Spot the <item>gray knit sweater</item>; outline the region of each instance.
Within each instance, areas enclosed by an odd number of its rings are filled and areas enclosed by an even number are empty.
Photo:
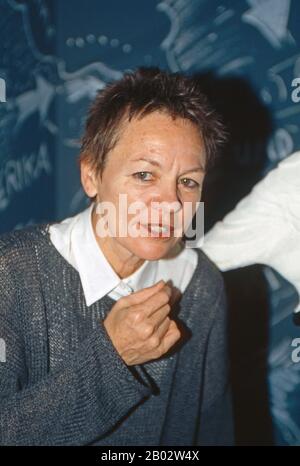
[[[127,366],[114,347],[102,322],[115,302],[108,295],[87,308],[78,272],[61,255],[51,242],[47,225],[40,225],[0,235],[0,338],[5,342],[6,358],[0,362],[0,445],[169,445],[179,446],[233,444],[231,404],[228,386],[226,337],[226,317],[223,282],[220,274],[204,254],[198,250],[199,260],[196,270],[173,316],[181,327],[183,333],[182,342],[161,358],[141,365]]]

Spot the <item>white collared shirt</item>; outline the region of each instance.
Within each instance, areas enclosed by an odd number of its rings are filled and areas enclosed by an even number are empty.
[[[227,214],[222,221],[217,222],[204,238],[203,250],[222,271],[242,267],[256,263],[272,267],[295,286],[300,296],[300,160],[300,150],[283,160],[260,181],[254,187],[250,193],[238,203],[234,210]],[[296,310],[300,312],[300,303]]]
[[[176,257],[154,261],[146,261],[132,274],[122,280],[113,269],[104,255],[97,241],[93,230],[91,214],[94,204],[92,203],[89,207],[77,215],[65,219],[61,222],[52,224],[49,229],[51,241],[59,252],[79,273],[87,306],[91,305],[106,295],[116,300],[131,293],[153,285],[160,280],[170,281],[183,293],[189,283],[196,268],[198,259],[197,253],[192,249],[183,248]]]

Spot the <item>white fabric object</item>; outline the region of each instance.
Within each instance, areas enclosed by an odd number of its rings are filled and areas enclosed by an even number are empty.
[[[279,163],[277,167],[269,172],[266,177],[256,184],[249,195],[240,201],[232,212],[226,215],[222,221],[217,222],[204,238],[202,249],[222,271],[241,267],[256,263],[267,265],[275,269],[286,279],[294,285],[300,296],[300,150]],[[296,312],[300,309],[299,304]]]
[[[121,279],[108,262],[96,240],[92,225],[91,215],[94,203],[86,209],[75,216],[67,218],[61,222],[52,224],[49,229],[51,241],[59,252],[79,273],[87,306],[91,305],[107,294],[115,300],[128,295],[133,292],[153,285],[160,280],[170,281],[183,293],[190,281],[197,266],[198,256],[195,250],[183,248],[175,257],[163,259],[156,261],[146,261],[131,276]]]

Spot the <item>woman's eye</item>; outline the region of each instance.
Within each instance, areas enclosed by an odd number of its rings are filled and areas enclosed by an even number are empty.
[[[142,181],[150,181],[152,176],[151,172],[141,171],[143,172],[138,172],[133,174],[134,177]]]
[[[191,179],[187,178],[183,178],[182,180],[181,178],[181,182],[185,187],[192,188],[198,188],[200,184],[195,181]]]

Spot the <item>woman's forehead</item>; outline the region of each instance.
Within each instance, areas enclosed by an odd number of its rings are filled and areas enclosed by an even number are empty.
[[[116,153],[127,148],[130,149],[129,157],[135,157],[143,153],[145,150],[153,155],[157,154],[159,155],[166,150],[171,151],[175,154],[183,152],[193,153],[196,157],[203,152],[204,143],[199,130],[195,124],[188,120],[180,118],[175,119],[164,113],[154,112],[141,118],[134,118],[123,123],[121,132],[116,145],[114,149]]]

